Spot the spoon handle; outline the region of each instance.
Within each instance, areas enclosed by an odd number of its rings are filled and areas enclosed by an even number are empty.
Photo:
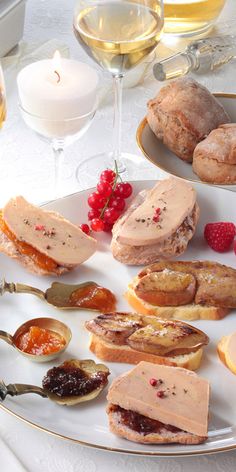
[[[45,296],[44,292],[37,288],[29,286],[24,284],[11,282],[11,283],[6,282],[3,278],[0,283],[0,296],[4,294],[5,292],[14,293],[26,293],[30,294],[35,295],[44,300],[45,300]]]
[[[45,398],[47,397],[47,395],[43,389],[39,387],[31,385],[23,384],[11,384],[7,385],[2,381],[0,381],[0,401],[6,400],[5,399],[7,395],[9,395],[13,397],[14,396],[22,395],[28,393],[34,393],[39,395]]]
[[[0,339],[1,339],[9,344],[14,346],[14,341],[12,336],[8,333],[4,331],[0,330]]]

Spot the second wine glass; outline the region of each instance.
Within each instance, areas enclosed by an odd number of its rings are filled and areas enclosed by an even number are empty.
[[[137,163],[134,157],[121,152],[121,116],[122,94],[122,79],[128,71],[136,66],[154,50],[159,42],[163,28],[163,0],[138,0],[134,1],[118,0],[94,1],[78,0],[75,10],[74,19],[74,30],[76,37],[89,56],[93,58],[101,67],[107,70],[112,74],[114,83],[114,109],[113,132],[113,151],[110,155],[104,153],[88,159],[79,165],[78,174],[79,180],[85,181],[86,177],[91,181],[91,177],[97,177],[104,167],[114,167],[114,161],[116,161],[120,174],[128,168],[134,168]]]

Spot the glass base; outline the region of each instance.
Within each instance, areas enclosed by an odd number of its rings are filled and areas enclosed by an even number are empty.
[[[204,23],[200,26],[193,23],[192,24],[178,23],[178,25],[175,24],[170,22],[164,29],[164,31],[165,35],[169,36],[189,38],[193,37],[200,38],[210,32],[214,25],[214,23]]]
[[[95,155],[85,160],[80,163],[76,170],[76,177],[79,184],[79,189],[84,189],[94,187],[96,186],[99,180],[99,177],[102,171],[108,168],[114,169],[115,167],[113,157],[113,153],[100,153],[102,154]],[[146,170],[148,165],[146,161],[140,156],[127,153],[121,153],[120,161],[119,159],[118,164],[118,169],[120,173],[123,180],[143,180],[144,176],[143,174]]]

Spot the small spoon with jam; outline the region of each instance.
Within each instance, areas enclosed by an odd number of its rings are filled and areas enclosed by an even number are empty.
[[[26,293],[34,295],[44,300],[49,304],[61,309],[86,309],[104,312],[115,311],[116,305],[116,299],[113,293],[109,290],[91,281],[75,285],[66,284],[59,282],[53,282],[51,286],[44,292],[40,289],[19,283],[8,283],[3,279],[0,284],[0,295],[2,295],[6,292],[13,293]]]
[[[42,382],[43,388],[35,386],[22,384],[10,384],[6,386],[4,382],[0,380],[0,400],[4,400],[7,395],[14,396],[22,395],[28,393],[34,393],[51,400],[61,405],[71,406],[83,402],[92,400],[98,396],[108,383],[109,370],[104,364],[97,364],[92,360],[81,360],[71,359],[56,367],[51,368],[46,374]]]
[[[0,339],[6,342],[16,349],[20,354],[33,361],[38,362],[45,362],[50,361],[60,355],[67,347],[72,337],[71,330],[65,324],[58,320],[51,318],[37,318],[35,319],[31,319],[20,326],[13,335],[1,330],[0,331]]]

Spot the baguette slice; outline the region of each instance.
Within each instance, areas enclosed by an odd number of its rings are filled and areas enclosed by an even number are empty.
[[[210,320],[219,320],[224,318],[228,314],[230,310],[226,308],[211,306],[205,306],[198,304],[190,304],[178,306],[154,306],[138,297],[132,287],[132,282],[129,286],[127,291],[124,295],[130,306],[137,312],[146,315],[152,315],[157,316],[161,318],[168,319],[179,319],[188,321],[192,321],[201,319]]]
[[[200,377],[195,373],[182,368],[159,365],[147,362],[141,362],[128,371],[115,378],[109,388],[107,396],[108,404],[107,412],[109,416],[110,425],[113,432],[127,439],[140,442],[161,443],[169,442],[200,443],[207,439],[208,431],[209,402],[210,388],[208,380]],[[114,415],[117,411],[119,415]],[[189,435],[185,436],[186,431]]]
[[[0,239],[0,251],[9,256],[16,259],[32,272],[40,274],[54,274],[59,275],[64,272],[74,268],[85,261],[95,252],[97,243],[95,239],[82,232],[79,227],[75,225],[57,213],[48,211],[33,205],[28,202],[21,196],[10,199],[1,212]],[[53,266],[42,262],[43,258],[46,261],[50,260],[54,262]],[[39,257],[42,259],[39,264]]]
[[[119,413],[113,406],[115,405],[109,404],[107,408],[107,412],[109,421],[109,428],[112,433],[131,441],[144,444],[159,444],[176,443],[189,445],[194,444],[199,444],[204,442],[208,438],[203,436],[198,436],[194,434],[187,432],[183,431],[177,432],[172,432],[167,429],[163,427],[160,433],[151,433],[144,435],[138,432],[133,430],[126,425],[122,424],[121,417]]]
[[[217,346],[217,351],[220,359],[231,372],[236,375],[236,332],[233,333],[227,336],[223,336],[219,342]]]
[[[90,342],[89,349],[100,359],[109,362],[116,362],[133,364],[137,364],[142,361],[152,362],[153,364],[166,365],[176,367],[182,367],[193,371],[198,369],[201,363],[203,353],[203,349],[201,348],[196,351],[187,354],[170,357],[165,356],[160,356],[136,350],[126,345],[121,346],[112,344],[105,341],[100,337],[92,334],[90,338]]]

